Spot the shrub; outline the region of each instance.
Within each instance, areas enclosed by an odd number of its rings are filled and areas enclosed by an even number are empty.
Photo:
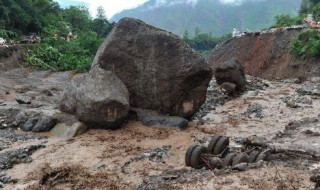
[[[75,70],[78,72],[84,72],[90,69],[94,56],[97,50],[102,42],[102,39],[97,36],[94,32],[88,32],[88,33],[81,35],[78,39],[68,42],[60,38],[49,38],[44,41],[35,51],[28,55],[27,60],[27,64],[36,68],[44,70],[50,69],[51,70],[58,71]]]
[[[313,58],[320,57],[320,34],[317,30],[313,30],[307,29],[309,30],[304,30],[299,34],[298,38],[296,38],[292,41],[291,52],[293,54],[299,57],[308,58],[315,57]]]

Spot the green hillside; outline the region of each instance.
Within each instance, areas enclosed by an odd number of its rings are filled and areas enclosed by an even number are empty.
[[[149,0],[148,2],[134,9],[126,10],[116,15],[110,20],[117,21],[123,17],[132,17],[140,19],[150,24],[177,34],[183,34],[186,29],[193,36],[196,28],[200,29],[202,33],[211,33],[216,36],[232,32],[232,28],[255,30],[269,27],[274,24],[274,16],[285,14],[295,15],[298,13],[300,6],[302,0],[248,0],[240,5],[228,4],[224,4],[217,0],[200,0],[196,3],[186,3],[191,1],[182,0],[178,1],[164,0]]]

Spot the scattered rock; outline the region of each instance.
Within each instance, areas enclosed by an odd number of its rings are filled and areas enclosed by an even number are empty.
[[[301,95],[311,95],[320,96],[320,86],[318,83],[317,85],[312,83],[309,83],[298,89],[297,88],[297,93]]]
[[[93,169],[97,169],[95,170],[101,169],[106,167],[107,166],[103,163],[97,163],[99,164],[95,164],[93,167]]]
[[[80,122],[76,122],[71,126],[67,126],[66,124],[62,123],[57,124],[50,132],[54,135],[58,137],[64,138],[73,137],[80,135],[86,132],[87,130],[87,126]]]
[[[255,103],[254,104],[250,104],[247,109],[246,112],[248,115],[255,114],[255,116],[254,117],[262,119],[260,118],[263,118],[262,111],[263,110],[262,105]]]
[[[320,136],[320,133],[319,132],[315,132],[309,129],[306,130],[301,132],[307,135],[314,136]]]
[[[311,181],[317,184],[315,184],[315,189],[320,188],[320,175],[314,175],[310,177],[310,181]]]
[[[94,128],[114,129],[119,128],[128,115],[129,109],[129,95],[126,87],[119,78],[109,71],[97,68],[90,70],[90,73],[83,75],[73,80],[64,91],[61,99],[60,108],[63,111],[75,115],[77,119],[89,127]]]
[[[2,170],[9,169],[13,167],[13,165],[23,163],[30,163],[32,160],[33,159],[29,156],[32,155],[36,150],[46,147],[43,145],[32,145],[27,147],[5,152],[4,153],[0,153],[0,170]]]
[[[91,68],[98,67],[115,73],[126,85],[129,91],[130,97],[130,106],[144,109],[155,110],[162,114],[166,114],[188,118],[198,111],[206,99],[206,93],[208,85],[212,77],[212,70],[209,65],[205,63],[203,58],[196,52],[179,37],[173,34],[149,25],[139,20],[128,18],[124,18],[119,21],[100,48],[97,53]]]
[[[24,95],[18,94],[16,97],[16,101],[20,104],[31,104],[31,101],[35,98],[33,97],[32,97]]]
[[[295,101],[290,101],[290,100],[286,102],[286,106],[292,108],[298,108],[301,107],[294,102]]]
[[[220,85],[220,89],[224,92],[225,92],[230,96],[234,96],[236,92],[235,89],[236,89],[236,85],[233,83],[227,82],[225,82]]]
[[[23,131],[32,131],[37,122],[38,122],[39,118],[37,117],[32,117],[28,119],[27,122],[24,123],[21,128]]]
[[[142,118],[141,119],[142,123],[147,126],[165,127],[175,128],[176,127],[182,129],[186,129],[188,126],[188,120],[185,119],[180,117],[174,116],[146,116]]]
[[[171,145],[167,145],[169,146],[163,146],[160,148],[158,148],[144,152],[142,155],[140,155],[130,158],[130,160],[126,161],[124,165],[121,168],[123,173],[128,173],[126,170],[126,169],[131,163],[143,160],[147,158],[149,158],[150,161],[157,162],[163,162],[163,160],[168,152],[171,148]]]
[[[44,116],[42,117],[37,121],[36,125],[32,128],[32,132],[45,132],[49,131],[55,126],[58,121],[56,118],[49,116]]]
[[[238,92],[242,92],[245,90],[246,86],[246,77],[244,73],[244,69],[242,65],[240,64],[238,60],[234,59],[231,59],[231,60],[223,62],[221,62],[215,67],[214,74],[217,84],[221,85],[222,84],[226,82],[237,84],[235,90]]]
[[[213,78],[210,82],[207,92],[206,98],[207,96],[207,98],[205,102],[201,107],[199,111],[193,116],[192,121],[194,121],[198,123],[199,124],[204,124],[204,117],[208,114],[218,106],[224,105],[225,102],[229,100],[231,100],[231,98],[224,94],[220,91],[216,82],[215,78]]]

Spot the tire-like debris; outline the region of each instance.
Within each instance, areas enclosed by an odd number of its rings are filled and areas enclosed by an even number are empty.
[[[229,144],[229,138],[225,137],[221,137],[218,141],[214,148],[214,154],[216,154],[217,155],[222,153]]]
[[[238,154],[234,157],[232,162],[232,166],[236,166],[238,164],[243,163],[247,163],[249,162],[249,158],[247,154],[245,153],[241,153],[239,154]]]
[[[187,150],[185,156],[185,162],[186,166],[191,166],[191,159],[192,153],[195,148],[199,146],[200,145],[194,144],[190,146]]]
[[[202,146],[197,146],[192,152],[192,153],[190,161],[190,165],[193,169],[194,168],[198,169],[205,166],[203,161],[201,160],[201,156],[203,153],[207,153],[207,148]]]
[[[262,161],[266,161],[267,157],[267,154],[263,152],[261,152],[257,157],[255,161],[256,162]]]
[[[210,141],[207,149],[209,153],[214,153],[214,149],[217,143],[222,136],[213,136]]]
[[[255,162],[257,157],[259,156],[260,152],[260,151],[255,150],[253,151],[249,154],[249,163],[254,163]]]
[[[233,158],[238,154],[234,153],[229,153],[224,159],[222,164],[222,168],[223,167],[231,166],[233,161]]]

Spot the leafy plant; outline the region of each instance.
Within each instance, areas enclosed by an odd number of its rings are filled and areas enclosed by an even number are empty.
[[[299,57],[308,58],[313,58],[311,57],[318,58],[320,57],[320,35],[318,31],[316,30],[311,30],[307,29],[309,30],[304,30],[299,34],[298,38],[295,38],[292,42],[291,49],[291,53]]]

